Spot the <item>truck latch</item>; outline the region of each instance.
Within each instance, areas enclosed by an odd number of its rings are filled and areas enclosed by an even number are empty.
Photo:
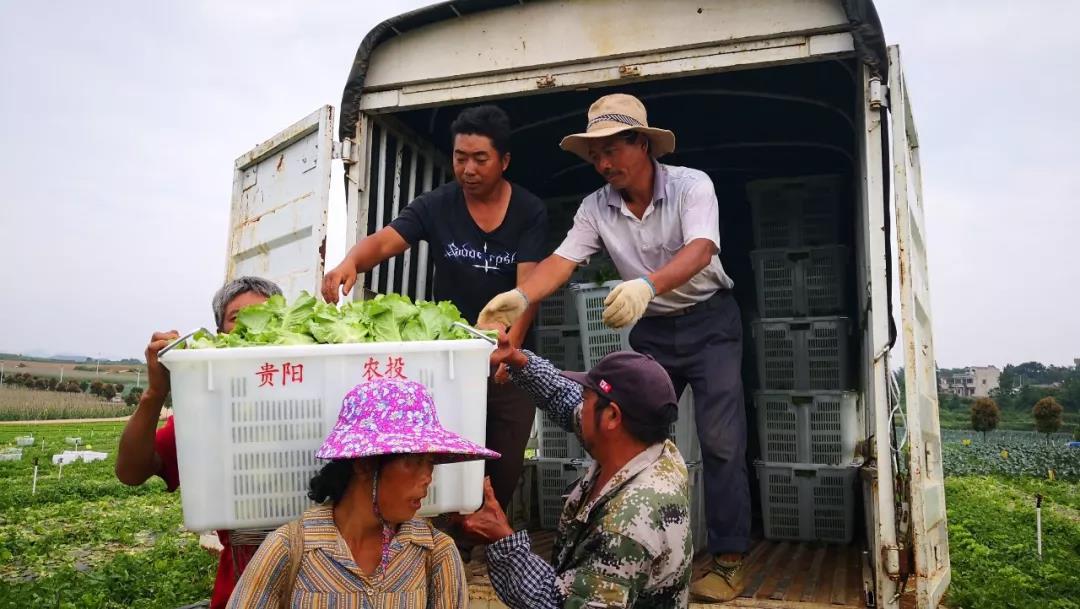
[[[880,77],[875,76],[870,79],[869,84],[869,97],[868,102],[871,109],[878,110],[887,107],[886,95],[887,93],[887,86],[883,84]]]
[[[333,143],[332,158],[337,159],[342,159],[345,165],[354,164],[358,162],[358,149],[355,143],[352,139],[347,138],[342,141]]]
[[[892,580],[897,581],[906,580],[912,571],[913,555],[910,546],[900,545],[898,546],[886,546],[883,548],[886,573]]]

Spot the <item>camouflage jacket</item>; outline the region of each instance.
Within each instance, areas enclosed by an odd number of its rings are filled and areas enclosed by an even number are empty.
[[[528,535],[522,530],[489,546],[487,553],[492,584],[502,600],[513,609],[601,607],[613,608],[660,609],[687,607],[693,554],[689,519],[687,470],[679,451],[669,440],[640,452],[611,478],[592,501],[587,501],[600,472],[597,464],[592,462],[583,478],[573,485],[560,519],[552,566],[530,551]],[[581,387],[559,375],[549,362],[530,353],[528,366],[511,374],[513,382],[531,393],[539,406],[563,427],[576,432],[580,415]]]

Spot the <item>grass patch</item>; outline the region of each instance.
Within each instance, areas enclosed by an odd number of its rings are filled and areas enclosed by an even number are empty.
[[[113,403],[98,397],[80,393],[68,393],[6,386],[0,389],[0,421],[73,419],[84,418],[108,418],[126,416],[132,413],[133,408],[123,403]]]
[[[16,437],[34,434],[35,446],[25,448],[22,461],[0,463],[0,609],[36,607],[117,609],[121,608],[172,609],[210,597],[218,559],[199,547],[196,534],[183,530],[179,495],[166,493],[163,482],[155,479],[139,487],[124,486],[114,476],[115,454],[124,422],[0,426],[0,446],[12,446]],[[78,436],[94,449],[110,454],[104,462],[70,464],[62,470],[51,464],[51,455],[68,448],[64,438]],[[38,459],[39,475],[37,494],[30,493],[34,457]]]

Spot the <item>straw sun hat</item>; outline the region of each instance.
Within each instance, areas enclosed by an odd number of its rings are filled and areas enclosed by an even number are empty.
[[[636,97],[625,94],[612,94],[600,98],[589,107],[588,114],[588,122],[585,132],[567,136],[560,142],[560,148],[578,155],[587,161],[591,161],[588,156],[588,141],[607,137],[630,130],[642,133],[649,139],[651,155],[655,158],[674,151],[675,147],[675,136],[671,131],[648,126],[646,107]]]

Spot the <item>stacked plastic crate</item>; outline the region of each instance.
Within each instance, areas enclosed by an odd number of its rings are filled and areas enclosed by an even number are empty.
[[[545,312],[546,299],[540,306],[538,334],[538,346],[540,354],[556,362],[556,366],[565,369],[556,358],[569,356],[564,348],[556,348],[557,340],[553,331],[549,342],[544,341],[549,328],[557,328],[560,337],[574,336],[581,339],[575,344],[581,367],[568,369],[589,369],[610,352],[630,349],[628,339],[629,329],[614,330],[605,325],[602,320],[605,298],[618,281],[602,283],[571,283],[568,293],[552,295],[556,302]],[[541,527],[555,528],[568,487],[583,474],[589,463],[589,456],[575,436],[559,428],[546,416],[540,415],[537,419],[539,503]],[[688,388],[680,399],[678,420],[670,426],[669,437],[678,447],[687,463],[700,461],[700,451],[694,419],[693,396]],[[692,500],[701,500],[701,484],[694,484]],[[562,322],[551,326],[545,324],[571,319],[577,324],[572,329]],[[556,311],[565,312],[562,318],[556,316]],[[704,510],[696,510],[694,514],[699,515]]]
[[[571,284],[571,289],[577,318],[584,369],[589,369],[605,356],[612,352],[629,349],[629,327],[617,330],[609,327],[604,323],[602,317],[605,306],[604,302],[611,290],[622,281],[615,280],[602,283],[585,283]]]
[[[548,417],[538,410],[535,425],[538,461],[536,465],[539,520],[541,528],[555,528],[568,487],[584,471],[586,453],[575,435],[560,428]],[[536,331],[536,350],[539,355],[551,361],[560,370],[585,371],[575,298],[570,286],[565,286],[540,303],[535,323]]]
[[[565,286],[539,303],[536,319],[534,323],[536,338],[536,350],[538,354],[551,361],[558,369],[579,371],[585,369],[582,359],[581,342],[576,305],[570,286]]]
[[[842,242],[840,206],[843,182],[833,175],[802,178],[764,180],[747,185],[754,226],[755,249],[751,254],[757,294],[758,318],[753,324],[760,386],[754,397],[762,460],[755,463],[760,485],[766,538],[775,539],[848,543],[852,539],[855,482],[859,464],[855,451],[859,423],[857,394],[849,390],[854,380],[848,356],[850,324],[847,293],[850,249]]]

